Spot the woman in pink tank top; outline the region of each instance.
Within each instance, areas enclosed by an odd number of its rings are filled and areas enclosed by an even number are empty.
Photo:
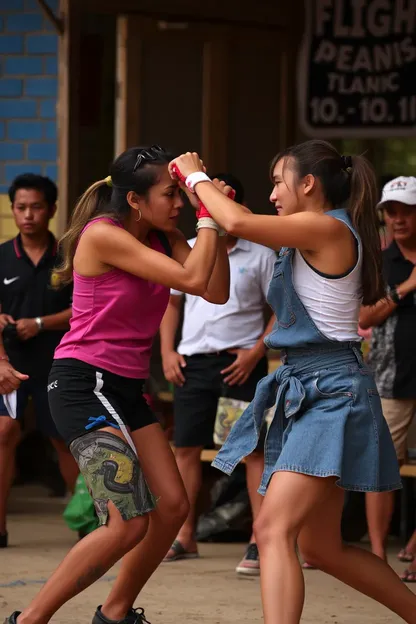
[[[226,303],[229,292],[229,268],[227,251],[219,227],[186,187],[171,179],[168,169],[172,156],[159,146],[128,149],[114,161],[108,178],[92,185],[82,196],[74,210],[69,227],[60,242],[64,260],[58,272],[62,283],[74,282],[73,313],[69,330],[57,348],[49,379],[48,393],[52,417],[78,463],[93,499],[101,526],[75,546],[26,610],[14,612],[6,621],[11,624],[29,622],[45,624],[64,603],[98,579],[125,554],[119,575],[109,596],[93,617],[94,624],[110,623],[139,624],[146,621],[142,609],[132,609],[137,595],[162,560],[188,513],[188,501],[169,443],[143,396],[143,382],[148,377],[151,348],[168,302],[170,288],[197,295],[217,304]],[[182,187],[197,210],[197,241],[192,250],[176,226],[183,203],[180,193]],[[218,181],[217,185],[225,194],[231,189]]]

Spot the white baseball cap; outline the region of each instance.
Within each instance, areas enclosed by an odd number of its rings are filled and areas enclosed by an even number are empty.
[[[377,206],[380,207],[385,203],[392,201],[400,202],[408,205],[412,205],[416,207],[416,177],[408,176],[410,177],[400,176],[390,181],[383,187],[381,200]]]

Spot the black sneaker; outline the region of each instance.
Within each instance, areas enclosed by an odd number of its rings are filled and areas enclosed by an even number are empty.
[[[9,617],[4,620],[4,624],[16,624],[17,620],[17,617],[22,613],[19,611],[14,611]]]
[[[0,534],[0,548],[7,548],[8,546],[8,534],[7,532],[3,534]]]
[[[237,567],[236,570],[237,574],[243,575],[254,576],[258,576],[260,573],[260,565],[258,549],[256,543],[251,543],[248,547],[244,557]]]
[[[125,618],[121,620],[111,620],[105,617],[101,610],[102,605],[98,606],[92,621],[92,624],[150,624],[150,622],[146,619],[143,608],[131,608],[128,612]],[[8,624],[8,622],[4,623]],[[9,624],[13,624],[12,622]]]

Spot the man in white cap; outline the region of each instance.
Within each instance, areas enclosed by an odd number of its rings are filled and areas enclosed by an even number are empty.
[[[383,252],[383,260],[388,296],[373,306],[363,308],[360,317],[360,325],[364,330],[373,326],[369,362],[374,371],[377,385],[382,401],[384,415],[389,426],[400,464],[405,461],[407,452],[407,435],[416,411],[416,177],[400,176],[384,185],[381,201],[377,206],[382,210],[391,243]],[[369,533],[374,553],[385,559],[385,547],[394,506],[394,492],[367,494],[367,514]],[[411,541],[407,548],[399,554],[399,558],[408,561],[416,556],[416,540]],[[414,542],[415,552],[407,552],[408,547]]]

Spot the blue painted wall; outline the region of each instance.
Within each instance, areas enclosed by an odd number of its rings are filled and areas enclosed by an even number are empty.
[[[36,0],[0,0],[0,195],[4,195],[10,183],[17,174],[30,171],[47,175],[56,181],[57,175],[57,129],[56,122],[58,47],[58,36],[52,25],[42,12]],[[58,0],[47,0],[53,11],[58,12]]]

